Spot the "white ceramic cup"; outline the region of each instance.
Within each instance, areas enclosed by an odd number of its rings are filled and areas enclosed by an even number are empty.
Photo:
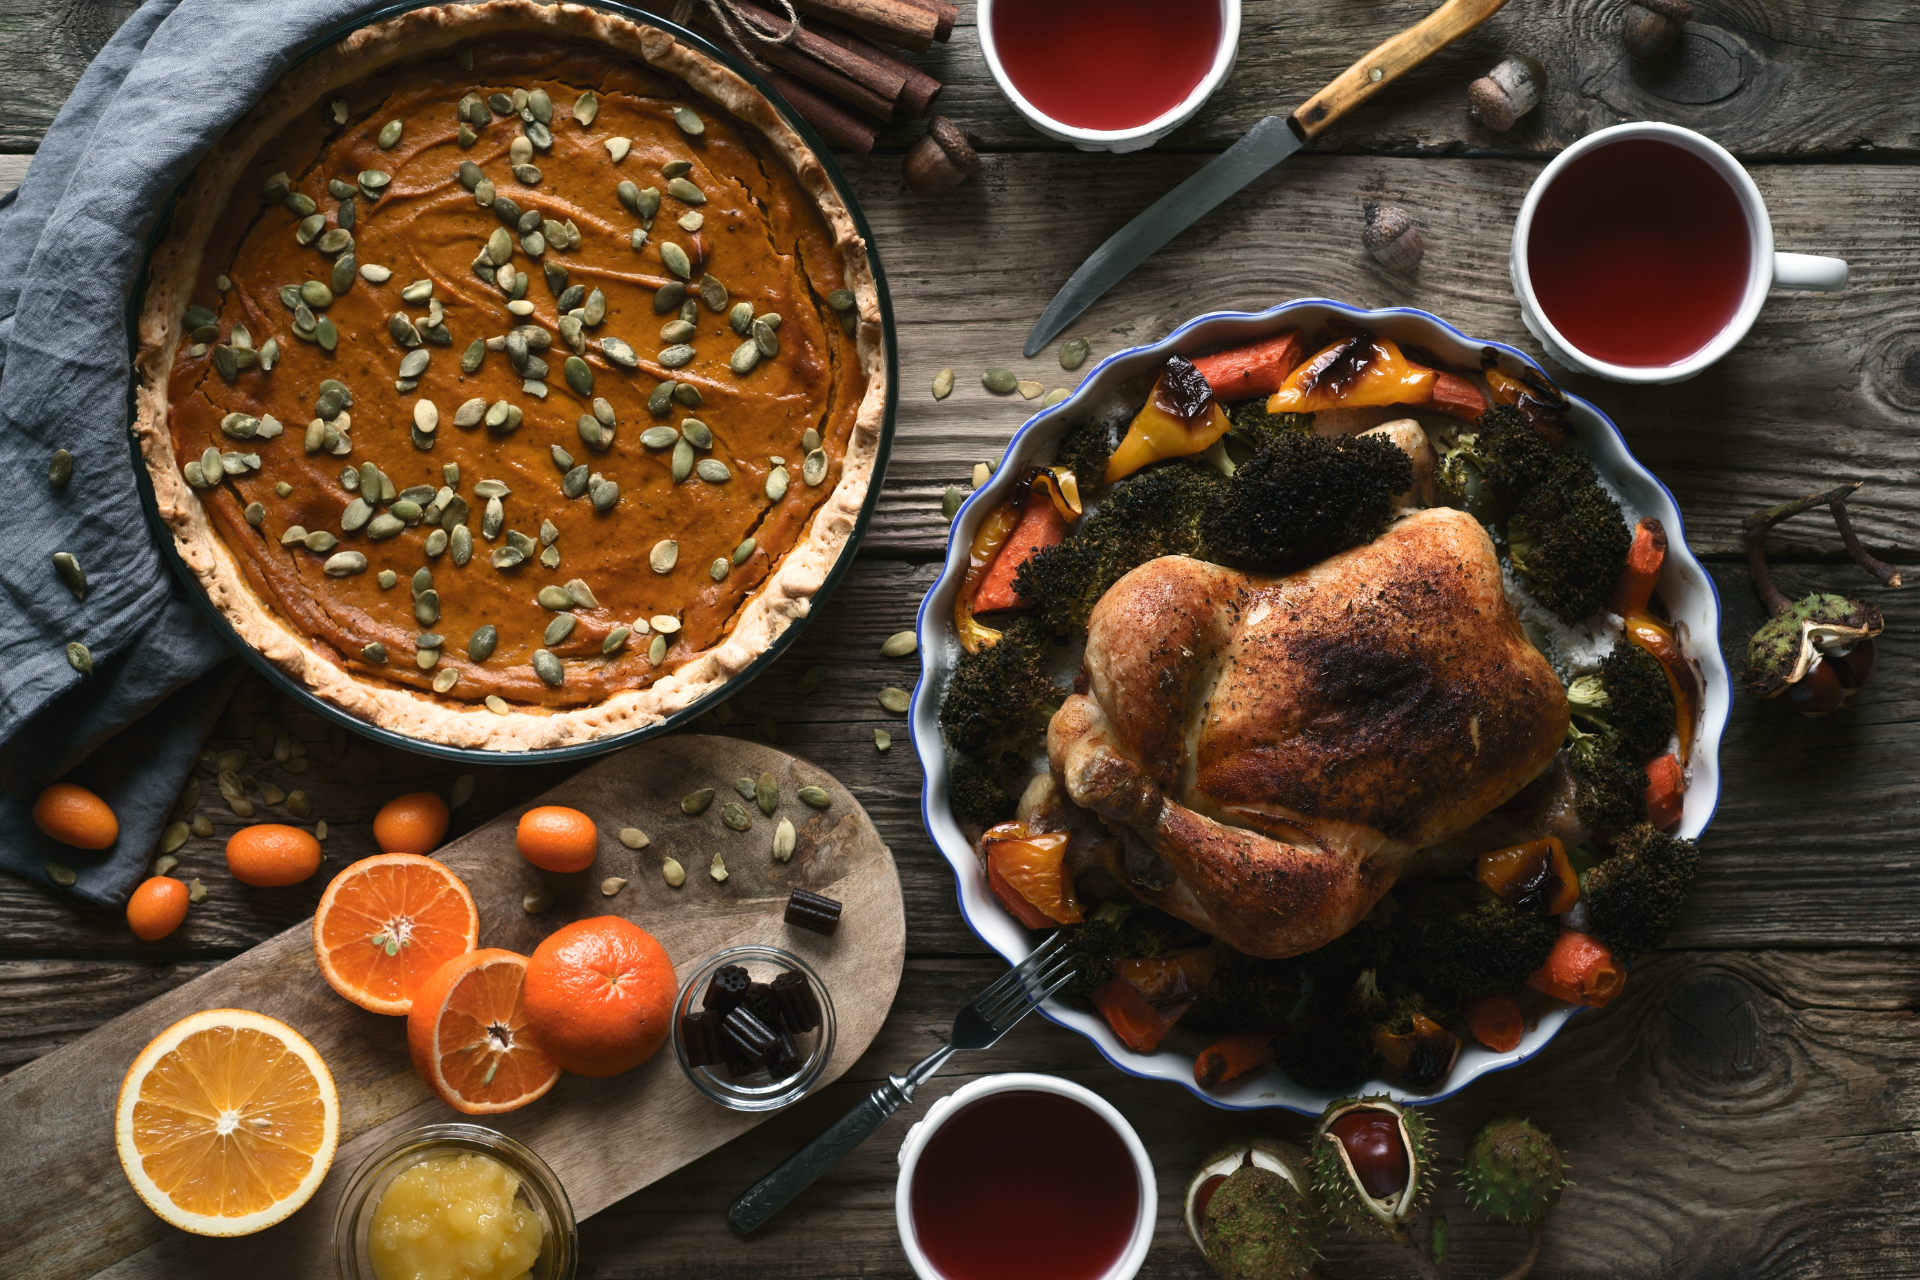
[[[1733,156],[1712,140],[1694,131],[1666,123],[1638,122],[1603,128],[1573,143],[1543,169],[1524,198],[1510,245],[1510,274],[1525,325],[1553,360],[1570,370],[1624,383],[1669,384],[1693,378],[1745,338],[1772,288],[1829,291],[1845,288],[1849,273],[1848,264],[1839,258],[1776,252],[1769,215],[1755,182]],[[1737,311],[1718,335],[1682,362],[1661,366],[1623,366],[1585,354],[1559,332],[1541,309],[1532,284],[1526,252],[1535,213],[1547,189],[1572,162],[1596,148],[1628,139],[1659,140],[1685,149],[1707,162],[1724,179],[1744,210],[1751,239],[1750,268],[1745,294]]]
[[[1127,1121],[1112,1105],[1081,1085],[1057,1077],[1034,1073],[1004,1073],[979,1078],[932,1104],[924,1118],[911,1127],[898,1153],[899,1172],[895,1200],[898,1229],[908,1260],[919,1280],[949,1280],[930,1263],[918,1242],[911,1211],[911,1187],[920,1156],[933,1134],[967,1104],[994,1093],[1014,1091],[1046,1092],[1072,1099],[1096,1113],[1118,1134],[1130,1153],[1138,1180],[1139,1208],[1133,1234],[1124,1253],[1100,1280],[1133,1280],[1144,1263],[1152,1241],[1157,1207],[1157,1182],[1145,1148]]]
[[[993,11],[997,4],[1021,5],[1040,4],[1046,0],[978,0],[976,25],[987,65],[1002,92],[1041,133],[1057,140],[1069,142],[1081,150],[1125,153],[1149,147],[1190,118],[1225,79],[1234,66],[1241,23],[1241,0],[1183,0],[1187,3],[1218,2],[1222,17],[1222,39],[1207,74],[1176,107],[1141,125],[1123,130],[1091,130],[1056,121],[1029,101],[1013,82],[1002,64],[993,34]]]

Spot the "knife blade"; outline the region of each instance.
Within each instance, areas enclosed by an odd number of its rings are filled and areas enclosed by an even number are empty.
[[[1028,337],[1023,354],[1031,358],[1106,291],[1193,222],[1289,156],[1338,117],[1373,96],[1399,76],[1481,24],[1504,6],[1507,0],[1448,0],[1424,20],[1376,47],[1287,117],[1266,116],[1236,143],[1120,229],[1090,256],[1054,296]]]

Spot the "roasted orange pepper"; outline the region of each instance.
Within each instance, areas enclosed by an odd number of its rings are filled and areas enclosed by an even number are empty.
[[[1029,834],[1025,825],[1016,821],[995,825],[981,837],[991,876],[996,875],[1015,893],[1049,922],[1064,924],[1080,923],[1084,918],[1069,878],[1064,874],[1064,859],[1070,835],[1063,831]]]
[[[1572,909],[1579,898],[1579,883],[1561,840],[1553,836],[1546,836],[1519,845],[1483,853],[1477,859],[1475,879],[1508,903],[1545,915],[1557,915]]]
[[[1172,1004],[1197,998],[1211,982],[1217,965],[1217,951],[1211,946],[1203,946],[1172,956],[1145,958],[1127,958],[1113,961],[1114,972],[1132,983],[1145,999],[1156,1004]]]
[[[1155,1050],[1170,1028],[1165,1020],[1126,979],[1117,977],[1089,997],[1115,1033],[1127,1047],[1137,1052],[1149,1053]]]
[[[1267,413],[1304,413],[1339,408],[1425,403],[1432,398],[1436,371],[1410,362],[1392,341],[1364,333],[1328,346],[1292,372],[1267,403]]]
[[[1172,356],[1147,400],[1109,460],[1103,482],[1110,485],[1156,461],[1201,453],[1225,435],[1230,425],[1223,408],[1212,398],[1210,387],[1190,362]]]
[[[1002,633],[977,622],[973,614],[973,605],[980,586],[1001,548],[1020,522],[1021,506],[1010,502],[992,514],[982,524],[969,548],[969,567],[954,602],[954,622],[963,648],[969,653],[977,653],[996,644]]]
[[[1495,367],[1488,367],[1484,373],[1492,398],[1500,404],[1515,405],[1528,390],[1525,384]]]
[[[1687,661],[1671,628],[1648,614],[1636,613],[1623,620],[1627,637],[1660,661],[1667,676],[1676,708],[1676,729],[1679,742],[1678,758],[1682,763],[1689,759],[1696,718],[1701,704],[1700,689],[1692,667]]]

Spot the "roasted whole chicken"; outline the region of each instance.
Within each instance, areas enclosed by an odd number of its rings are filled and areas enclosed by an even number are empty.
[[[1154,560],[1125,575],[1099,602],[1089,624],[1084,685],[1054,716],[1047,736],[1052,773],[1069,797],[1122,838],[1099,845],[1106,867],[1138,896],[1251,955],[1280,958],[1318,948],[1351,929],[1415,862],[1418,852],[1456,836],[1549,769],[1568,729],[1565,690],[1545,658],[1528,642],[1503,593],[1495,549],[1480,525],[1463,511],[1435,507],[1406,514],[1374,541],[1286,577],[1259,577],[1179,555]]]

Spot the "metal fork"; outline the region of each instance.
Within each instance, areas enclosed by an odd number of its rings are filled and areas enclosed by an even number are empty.
[[[911,1103],[916,1088],[932,1077],[955,1051],[987,1049],[1037,1005],[1065,985],[1076,973],[1076,957],[1063,949],[1063,936],[1058,932],[1022,962],[984,990],[956,1015],[948,1042],[902,1075],[895,1074],[811,1143],[803,1147],[736,1200],[727,1211],[729,1227],[743,1235],[758,1228],[876,1130],[902,1106]]]

